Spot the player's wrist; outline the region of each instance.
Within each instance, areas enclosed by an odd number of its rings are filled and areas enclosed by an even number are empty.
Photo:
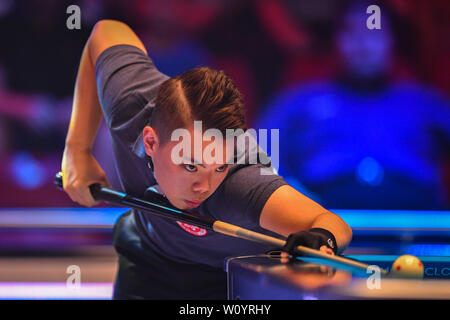
[[[75,152],[92,153],[92,146],[86,144],[78,141],[72,140],[66,140],[65,145],[65,151]]]
[[[323,244],[332,250],[336,254],[337,254],[338,248],[336,239],[334,235],[328,230],[321,228],[313,228],[308,231],[319,235],[320,235],[325,243]]]

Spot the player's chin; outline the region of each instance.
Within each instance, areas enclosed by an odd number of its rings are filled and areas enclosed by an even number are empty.
[[[188,208],[186,204],[185,204],[181,201],[177,201],[175,202],[171,202],[172,205],[176,208],[180,210],[187,210]]]
[[[186,210],[187,208],[186,203],[185,205],[184,201],[177,199],[172,198],[174,197],[167,197],[167,199],[171,205],[180,210]]]
[[[189,205],[186,201],[181,199],[177,201],[175,206],[179,209],[182,210],[188,210],[193,208],[193,206]]]

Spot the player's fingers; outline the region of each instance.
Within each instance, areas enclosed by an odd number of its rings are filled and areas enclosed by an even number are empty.
[[[290,261],[290,257],[289,253],[282,251],[280,254],[280,262],[284,264],[288,263]]]
[[[334,253],[332,249],[324,245],[325,246],[321,246],[320,249],[320,251],[325,253],[327,254],[334,255]]]
[[[77,190],[75,188],[71,183],[65,181],[64,177],[63,179],[63,188],[66,193],[73,202],[77,202],[78,203],[80,201]]]
[[[289,253],[284,251],[282,251],[280,255],[280,262],[284,264],[289,263],[291,259]],[[321,246],[319,250],[322,252],[323,252],[330,255],[334,255],[334,253],[332,249],[326,246]]]
[[[97,181],[93,181],[88,185],[96,184],[100,184],[100,185],[105,187],[110,188],[111,186],[108,179],[106,175],[104,175]],[[90,190],[87,191],[89,191],[90,199],[94,200],[92,201],[94,202],[90,202],[90,206],[92,206],[100,204],[102,202],[99,200],[95,200],[90,192]]]
[[[64,189],[66,193],[73,202],[77,202],[78,200],[77,198],[71,190],[65,189]]]
[[[91,207],[99,203],[93,197],[88,187],[83,187],[78,190],[79,199],[82,201],[79,203],[87,207]]]
[[[79,181],[75,181],[71,183],[67,183],[64,188],[64,189],[69,196],[72,200],[73,201],[81,205],[88,207],[90,207],[96,204],[96,203],[92,196],[88,187],[84,184]]]

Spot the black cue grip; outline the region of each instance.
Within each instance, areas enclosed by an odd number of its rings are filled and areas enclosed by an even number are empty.
[[[95,200],[103,200],[118,205],[129,207],[136,209],[145,211],[161,217],[184,222],[208,229],[212,231],[215,220],[212,218],[203,216],[183,210],[178,209],[161,201],[150,201],[138,198],[97,184],[94,184],[89,187],[92,195]],[[62,190],[63,189],[62,172],[56,174],[54,182],[55,185]]]
[[[103,187],[99,184],[93,184],[89,186],[89,187],[92,197],[96,200],[110,201],[114,202],[119,201],[123,199],[125,195],[122,193]],[[55,175],[54,183],[59,189],[63,190],[63,179],[62,174],[63,173],[59,172]]]

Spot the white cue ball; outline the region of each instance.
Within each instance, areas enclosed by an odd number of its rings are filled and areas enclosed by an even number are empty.
[[[397,277],[408,278],[423,278],[424,272],[424,267],[422,262],[416,257],[412,255],[402,255],[397,258],[394,262],[391,269],[391,273]]]

